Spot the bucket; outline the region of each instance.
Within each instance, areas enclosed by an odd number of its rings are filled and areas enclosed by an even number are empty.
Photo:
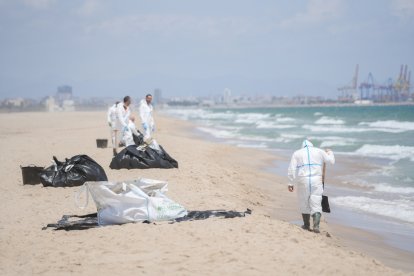
[[[23,184],[31,184],[29,185],[39,184],[41,183],[39,173],[44,169],[43,167],[39,167],[32,165],[30,166],[26,166],[24,167],[20,166],[22,171]]]
[[[96,139],[97,147],[100,148],[107,148],[108,142],[108,140],[106,139]]]

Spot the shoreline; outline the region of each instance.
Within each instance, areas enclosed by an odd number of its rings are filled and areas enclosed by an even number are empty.
[[[346,222],[346,219],[341,219],[337,216],[324,213],[322,219],[327,227],[327,232],[341,238],[341,242],[352,249],[357,250],[374,257],[380,260],[391,267],[408,271],[414,271],[414,265],[411,260],[414,258],[414,251],[402,248],[404,239],[395,239],[393,246],[391,237],[386,237],[384,232],[365,229]],[[289,157],[277,155],[275,152],[281,152],[281,150],[271,150],[258,148],[266,157],[263,156],[263,164],[256,168],[263,173],[270,173],[288,183],[287,177],[283,176],[280,169],[288,166]],[[282,207],[269,207],[271,217],[276,219],[285,221],[300,226],[302,222],[296,202],[283,202]],[[193,122],[177,119],[188,124],[188,131],[197,139],[203,139],[209,141],[234,147],[242,151],[246,149],[234,145],[222,142],[222,139],[212,137],[202,137],[204,133],[197,130],[197,126]],[[342,173],[358,170],[355,166],[350,167],[352,161],[348,156],[339,154],[340,158],[345,159],[346,165],[335,166],[329,169],[328,177],[330,177],[338,171]],[[337,177],[333,177],[329,182],[332,189],[340,189],[349,186],[341,183]],[[343,214],[344,212],[349,216],[352,212],[341,207],[336,210]],[[363,165],[365,169],[372,169],[376,167],[372,166]],[[376,250],[379,244],[384,250]],[[356,220],[360,223],[364,223],[363,219]],[[266,191],[271,191],[271,187],[267,187]],[[249,150],[256,150],[251,148],[246,148]],[[275,166],[281,167],[276,170]]]
[[[304,231],[295,225],[270,217],[271,211],[278,210],[278,215],[289,215],[289,206],[296,202],[293,194],[287,193],[284,180],[271,173],[258,169],[270,164],[271,155],[252,149],[243,149],[207,141],[193,137],[188,123],[170,118],[156,117],[157,127],[156,139],[179,164],[179,169],[119,170],[110,170],[108,166],[111,159],[112,148],[100,149],[96,147],[96,138],[110,138],[104,112],[77,112],[71,113],[48,113],[0,114],[1,139],[0,144],[4,152],[0,157],[3,165],[0,171],[3,176],[0,197],[3,207],[0,211],[0,275],[64,275],[70,273],[82,275],[100,274],[104,275],[159,274],[200,275],[274,275],[309,274],[330,275],[335,274],[356,275],[400,275],[409,274],[391,268],[370,256],[344,246],[336,236],[326,237],[326,223],[322,224],[323,236]],[[92,203],[83,211],[75,207],[73,196],[80,188],[45,188],[40,185],[22,185],[20,166],[31,164],[48,166],[53,155],[61,159],[82,153],[90,156],[104,168],[110,181],[118,181],[136,179],[142,177],[169,181],[168,197],[184,206],[189,210],[205,210],[218,209],[243,211],[247,208],[253,209],[253,214],[244,218],[224,219],[212,219],[179,223],[128,224],[102,227],[81,231],[63,231],[41,230],[46,224],[55,222],[67,213],[79,215],[96,212],[96,207]],[[324,265],[316,265],[322,258]],[[275,199],[274,195],[284,195]]]

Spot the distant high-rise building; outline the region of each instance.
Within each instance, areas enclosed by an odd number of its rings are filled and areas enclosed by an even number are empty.
[[[71,100],[73,96],[72,91],[72,87],[68,85],[62,85],[57,88],[56,98],[55,96],[57,102],[60,104],[61,104],[66,100]]]
[[[226,104],[230,104],[231,102],[231,90],[229,88],[225,88],[223,92],[223,103]]]
[[[160,89],[154,89],[153,102],[154,105],[159,105],[163,103],[162,94],[162,90]]]

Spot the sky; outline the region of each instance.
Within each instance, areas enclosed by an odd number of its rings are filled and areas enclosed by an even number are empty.
[[[221,94],[225,88],[231,89],[233,95],[268,95],[283,96],[310,95],[334,98],[338,95],[337,88],[351,83],[356,64],[360,67],[359,79],[363,82],[371,71],[377,83],[384,83],[389,78],[397,78],[401,64],[406,64],[414,72],[414,0],[298,0],[294,1],[264,0],[210,0],[206,1],[186,0],[150,0],[146,1],[134,0],[113,1],[107,0],[0,0],[0,98],[24,97],[39,98],[54,94],[59,85],[72,85],[75,97],[120,97],[127,95],[138,97],[159,88],[165,97],[208,96]]]

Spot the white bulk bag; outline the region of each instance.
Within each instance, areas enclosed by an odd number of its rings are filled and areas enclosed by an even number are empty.
[[[78,193],[76,197],[76,204],[81,208],[85,208],[88,203],[88,195],[90,193],[97,207],[98,219],[98,224],[103,226],[106,225],[148,221],[150,222],[171,220],[186,216],[187,212],[184,207],[168,198],[164,194],[167,190],[168,182],[142,178],[136,181],[114,182],[108,182],[104,181],[98,182],[86,182],[82,188]],[[79,206],[79,198],[82,191],[87,191],[87,200],[84,206]]]

